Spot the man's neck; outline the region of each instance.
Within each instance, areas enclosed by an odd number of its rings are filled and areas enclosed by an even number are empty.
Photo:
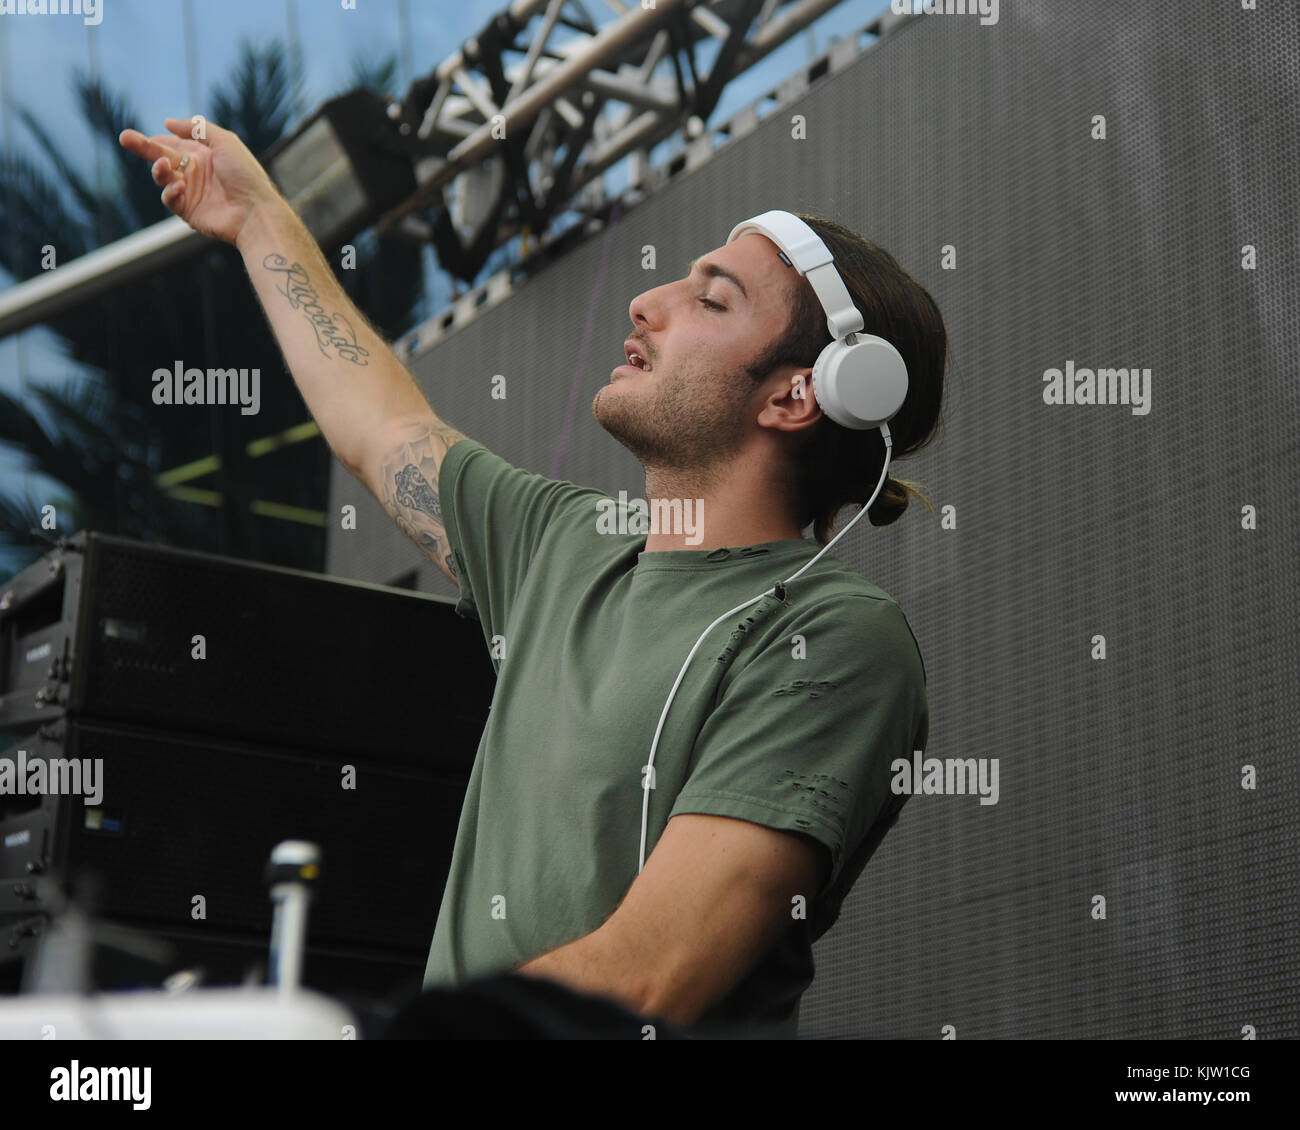
[[[785,512],[779,494],[756,477],[750,478],[734,472],[724,477],[647,469],[645,495],[653,516],[659,513],[661,528],[647,535],[645,552],[675,550],[709,550],[726,547],[737,547],[802,537],[801,532]]]

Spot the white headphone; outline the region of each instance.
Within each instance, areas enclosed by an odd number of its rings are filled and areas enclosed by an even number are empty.
[[[638,874],[644,869],[650,792],[655,788],[653,757],[671,704],[693,657],[708,634],[721,622],[770,595],[785,601],[785,586],[815,564],[873,505],[887,478],[892,454],[892,439],[887,422],[901,409],[908,387],[906,364],[896,348],[883,338],[860,332],[865,324],[833,263],[833,255],[810,226],[789,212],[774,209],[736,225],[727,239],[728,244],[747,231],[759,231],[779,246],[781,260],[810,281],[827,315],[828,330],[836,340],[825,347],[817,358],[812,373],[814,396],[825,413],[836,423],[855,430],[880,428],[885,447],[885,457],[876,489],[855,517],[810,561],[785,580],[715,619],[701,634],[682,665],[658,720],[647,765],[642,767],[643,804]]]
[[[832,420],[850,429],[878,428],[892,418],[902,406],[908,389],[907,366],[893,344],[878,336],[861,333],[865,320],[854,304],[826,246],[809,225],[790,212],[773,209],[734,226],[727,240],[728,244],[747,232],[756,231],[772,240],[781,249],[779,258],[809,280],[826,313],[828,329],[834,339],[816,359],[812,374],[813,390],[818,403]]]

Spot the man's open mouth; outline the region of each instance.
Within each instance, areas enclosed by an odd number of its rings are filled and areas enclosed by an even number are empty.
[[[652,366],[648,359],[641,353],[633,342],[629,341],[625,343],[625,356],[627,360],[627,366],[645,371],[652,371]]]

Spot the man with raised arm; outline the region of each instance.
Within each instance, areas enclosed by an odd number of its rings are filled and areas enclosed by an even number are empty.
[[[473,768],[425,973],[429,987],[512,969],[550,978],[686,1027],[745,1026],[793,1036],[801,994],[813,979],[812,945],[835,921],[848,892],[908,798],[891,787],[891,763],[925,746],[929,721],[921,652],[896,601],[827,554],[789,584],[709,632],[687,669],[664,720],[652,768],[646,762],[665,702],[687,655],[712,620],[806,566],[826,544],[841,508],[869,501],[886,466],[882,435],[843,428],[820,410],[810,380],[813,363],[831,339],[820,300],[771,239],[753,230],[693,261],[686,276],[635,297],[622,359],[593,399],[595,419],[644,464],[647,499],[693,506],[700,529],[609,530],[603,493],[518,469],[439,419],[404,367],[343,292],[309,234],[238,137],[208,122],[201,142],[184,119],[167,119],[168,136],[123,131],[120,144],[150,162],[165,204],[194,228],[238,247],[297,386],[335,455],[373,492],[397,524],[459,587],[458,612],[480,621],[497,670],[497,689]],[[896,457],[924,445],[937,428],[947,344],[942,320],[931,296],[884,250],[828,219],[800,216],[827,246],[868,331],[888,337],[907,363],[908,395],[891,422]],[[875,526],[897,519],[914,490],[888,477],[867,515]]]

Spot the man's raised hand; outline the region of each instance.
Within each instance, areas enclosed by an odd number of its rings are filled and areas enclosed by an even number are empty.
[[[135,129],[123,130],[118,141],[126,149],[152,163],[153,180],[164,188],[161,199],[165,206],[193,228],[216,239],[233,244],[258,209],[282,200],[268,174],[235,133],[204,121],[205,140],[194,139],[194,127],[189,119],[166,118],[164,125],[171,133],[147,137]],[[178,166],[186,155],[189,159],[183,171]]]

